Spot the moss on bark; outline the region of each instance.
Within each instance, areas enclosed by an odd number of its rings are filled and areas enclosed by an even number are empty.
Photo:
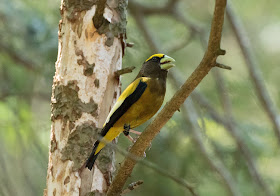
[[[75,81],[70,81],[66,86],[62,85],[56,85],[54,89],[53,96],[53,97],[55,101],[52,102],[52,113],[51,120],[53,121],[60,118],[63,120],[63,121],[65,125],[67,121],[74,122],[81,117],[83,112],[85,112],[95,116],[97,115],[97,111],[98,105],[91,99],[89,103],[85,103],[80,100],[78,96],[79,87],[77,86],[77,82]]]
[[[69,160],[73,161],[74,165],[73,166],[73,171],[76,171],[82,167],[90,154],[92,149],[93,144],[97,138],[97,134],[100,129],[96,128],[95,124],[91,121],[88,121],[76,127],[76,129],[70,133],[66,146],[62,149],[61,153],[62,155],[61,160],[66,161],[64,160]]]

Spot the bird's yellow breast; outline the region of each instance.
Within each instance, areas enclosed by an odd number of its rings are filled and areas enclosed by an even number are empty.
[[[163,102],[165,93],[165,89],[164,87],[164,91],[160,89],[163,89],[162,85],[159,80],[155,79],[147,78],[145,78],[141,81],[147,83],[147,87],[143,94],[142,95],[128,110],[114,125],[114,127],[122,127],[126,124],[131,126],[129,127],[133,128],[136,127],[142,124],[151,118],[160,108]]]

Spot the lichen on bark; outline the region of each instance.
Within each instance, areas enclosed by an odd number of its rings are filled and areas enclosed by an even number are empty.
[[[61,154],[61,160],[65,161],[69,160],[73,161],[74,164],[72,169],[75,171],[81,168],[87,159],[92,150],[92,146],[95,141],[97,137],[97,133],[101,130],[98,128],[96,128],[95,124],[91,121],[87,121],[80,125],[79,125],[70,133],[66,146],[62,149]]]
[[[99,6],[100,8],[99,9],[104,9],[102,10],[98,10],[95,12],[97,13],[101,13],[102,18],[95,19],[97,15],[94,15],[93,19],[93,23],[96,28],[98,33],[101,34],[105,34],[107,37],[106,45],[110,47],[113,43],[113,38],[114,36],[118,38],[122,37],[124,42],[126,38],[126,26],[127,22],[126,17],[126,13],[128,2],[128,0],[119,0],[118,3],[117,7],[110,7],[111,8],[116,10],[119,16],[119,21],[116,21],[110,22],[106,19],[103,16],[105,6]],[[94,0],[66,0],[64,5],[67,9],[68,11],[68,15],[67,17],[69,20],[74,22],[77,18],[75,13],[78,12],[91,9],[93,5],[97,5],[97,10],[98,9],[98,4],[100,1]],[[108,3],[109,5],[110,6],[110,3]]]
[[[57,142],[56,141],[52,139],[51,142],[50,147],[50,151],[53,152],[57,149]]]
[[[87,103],[82,102],[79,98],[78,95],[79,88],[76,81],[69,81],[67,85],[66,86],[62,85],[56,85],[54,89],[53,94],[54,101],[52,101],[52,114],[51,118],[53,122],[56,119],[61,118],[66,125],[67,121],[73,122],[80,118],[81,117],[83,112],[85,112],[95,116],[97,115],[97,110],[98,106],[92,99]]]
[[[75,14],[76,12],[80,12],[82,11],[91,9],[94,4],[95,4],[97,0],[65,0],[63,6],[65,6],[68,14],[67,18],[72,21],[76,19]]]
[[[76,45],[76,41],[74,41],[75,49],[75,53],[76,55],[81,57],[81,59],[77,59],[77,64],[82,65],[84,68],[84,72],[83,72],[85,76],[91,76],[93,74],[93,70],[95,66],[95,63],[89,63],[84,55],[82,50],[78,49]]]
[[[100,83],[98,79],[95,79],[94,82],[95,87],[98,88],[99,88]]]
[[[117,7],[112,9],[115,9],[119,16],[119,20],[110,22],[102,16],[102,19],[98,18],[98,21],[95,14],[93,18],[93,23],[99,34],[105,34],[107,38],[105,45],[110,47],[113,43],[114,39],[114,37],[120,38],[122,42],[123,54],[124,54],[125,43],[126,35],[126,26],[127,22],[126,17],[126,11],[128,3],[128,1],[126,0],[119,0],[118,3]],[[101,5],[99,9],[103,9],[103,5],[102,7]],[[104,11],[100,13],[104,13]]]
[[[113,164],[112,165],[114,158],[115,160],[115,151],[111,149],[113,148],[112,147],[108,145],[104,147],[100,153],[96,162],[96,165],[101,172],[102,172],[108,186],[111,184],[113,177],[114,171],[115,173],[115,168]],[[115,141],[112,142],[115,143]]]
[[[95,192],[90,192],[85,195],[86,196],[95,196]]]

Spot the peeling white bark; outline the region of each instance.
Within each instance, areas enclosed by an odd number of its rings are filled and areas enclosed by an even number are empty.
[[[93,180],[92,184],[91,191],[94,191],[103,192],[103,190],[107,190],[108,186],[107,188],[106,180],[103,177],[102,172],[98,169],[96,165],[94,165],[94,171]]]
[[[92,21],[95,11],[95,5],[90,10],[80,12],[77,16],[78,20],[70,22],[67,18],[67,15],[64,10],[61,24],[58,55],[56,65],[56,72],[54,78],[54,84],[53,89],[57,85],[67,85],[69,81],[77,80],[77,86],[79,87],[78,96],[82,102],[87,103],[92,99],[98,105],[97,118],[88,113],[83,113],[80,119],[75,121],[74,128],[86,121],[91,121],[95,123],[97,127],[102,127],[106,117],[109,112],[110,108],[120,94],[119,82],[114,77],[114,72],[121,68],[122,60],[122,52],[121,43],[118,38],[114,38],[113,45],[109,47],[105,46],[106,37],[97,33]],[[49,162],[47,174],[47,187],[43,195],[55,196],[66,195],[76,196],[74,195],[84,195],[88,192],[98,190],[102,195],[107,189],[107,182],[101,171],[95,166],[93,172],[81,167],[80,171],[73,172],[73,162],[69,160],[65,161],[61,161],[61,151],[67,143],[70,130],[68,125],[64,126],[61,119],[56,119],[52,121],[51,132],[51,141],[56,141],[56,148],[49,153]],[[84,66],[76,63],[83,58],[90,64],[95,63],[93,74],[89,76],[84,76]],[[119,17],[106,7],[104,17],[109,21],[117,21]],[[99,87],[96,87],[95,80],[99,80]],[[52,98],[52,102],[58,101]]]

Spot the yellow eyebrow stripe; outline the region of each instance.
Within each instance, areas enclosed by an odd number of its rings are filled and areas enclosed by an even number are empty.
[[[164,54],[158,53],[160,54],[155,54],[149,57],[145,62],[149,61],[151,58],[156,57],[163,58],[164,56]]]

